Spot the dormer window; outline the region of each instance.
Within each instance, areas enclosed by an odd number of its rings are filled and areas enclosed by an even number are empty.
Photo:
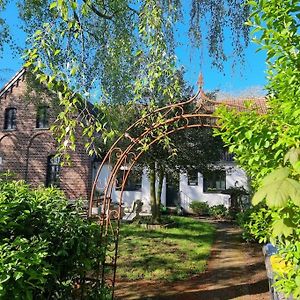
[[[46,106],[42,106],[38,107],[37,111],[36,124],[36,128],[48,128],[49,126],[49,122],[48,107]]]
[[[8,130],[12,130],[16,129],[16,112],[17,112],[16,108],[8,108],[5,110],[4,123],[4,129]]]

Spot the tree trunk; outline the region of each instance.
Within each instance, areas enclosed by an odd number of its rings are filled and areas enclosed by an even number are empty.
[[[161,212],[161,201],[163,185],[164,175],[165,175],[164,168],[162,167],[160,167],[158,171],[158,184],[157,188],[156,199],[158,210],[158,219],[160,222]]]
[[[159,221],[158,211],[157,207],[156,192],[156,173],[155,162],[154,162],[149,165],[149,174],[150,192],[150,201],[152,217],[152,221],[155,223],[158,223]]]

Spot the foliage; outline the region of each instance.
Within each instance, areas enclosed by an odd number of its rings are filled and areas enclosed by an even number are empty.
[[[191,206],[190,207],[194,213],[200,216],[204,215],[208,215],[209,213],[209,206],[207,202],[203,202],[194,200],[194,201],[191,202],[189,206]]]
[[[186,279],[204,270],[214,238],[215,229],[213,225],[190,218],[171,216],[171,221],[175,222],[177,226],[173,228],[165,228],[152,230],[148,230],[135,224],[125,224],[121,227],[120,244],[120,257],[118,260],[118,267],[117,276],[126,280],[135,280],[140,279],[172,281]]]
[[[272,221],[271,225],[272,233],[270,239],[272,243],[278,246],[281,259],[287,267],[281,272],[276,271],[277,277],[277,281],[275,286],[281,291],[288,295],[292,294],[295,298],[299,298],[300,294],[300,273],[299,269],[300,261],[300,242],[299,238],[300,234],[300,205],[299,201],[300,189],[300,148],[293,148],[286,154],[285,159],[286,165],[276,169],[263,179],[260,187],[252,199],[254,203],[260,202],[265,199],[267,204],[270,208],[268,212],[272,217]],[[278,194],[274,195],[274,189]],[[272,212],[271,208],[276,209]]]
[[[299,250],[299,200],[300,190],[299,177],[300,95],[300,71],[299,67],[300,57],[299,15],[300,11],[299,1],[292,1],[261,0],[257,1],[249,1],[254,10],[251,19],[248,24],[254,27],[255,40],[267,54],[268,78],[268,83],[266,87],[268,92],[267,103],[267,113],[254,105],[248,104],[248,111],[229,111],[223,108],[218,112],[221,116],[220,124],[223,131],[219,133],[231,152],[235,152],[237,161],[249,173],[255,188],[259,188],[253,199],[254,203],[267,203],[268,209],[264,206],[255,214],[251,216],[251,230],[257,232],[261,239],[268,238],[279,247],[281,256],[292,266],[284,276],[279,276],[276,287],[287,295],[291,294],[296,298],[300,297]],[[263,217],[270,222],[264,224]]]
[[[192,0],[188,3],[180,0],[137,0],[106,0],[102,1],[90,0],[81,1],[53,0],[42,1],[28,0],[17,1],[20,17],[24,23],[22,27],[28,36],[25,67],[31,68],[37,78],[58,96],[62,110],[59,115],[55,131],[60,143],[61,151],[75,147],[74,127],[79,125],[84,128],[83,135],[91,139],[86,144],[88,150],[92,153],[98,149],[93,146],[93,134],[101,131],[103,138],[110,139],[116,132],[106,128],[109,120],[104,103],[127,103],[133,100],[143,103],[152,102],[159,106],[163,101],[174,102],[179,86],[176,76],[176,59],[174,55],[175,49],[179,42],[177,31],[186,21],[190,22],[189,34],[191,45],[198,48],[207,43],[207,51],[211,57],[215,66],[222,69],[223,61],[227,58],[224,45],[224,32],[229,30],[233,41],[230,55],[242,59],[245,46],[248,42],[248,28],[243,24],[249,14],[249,7],[244,4],[244,0],[233,1],[225,0],[216,2],[212,4],[208,1]],[[97,104],[97,111],[102,112],[97,118],[87,104],[86,99]],[[0,20],[0,33],[8,37],[5,20]],[[7,1],[0,1],[0,12],[5,10]],[[0,46],[6,41],[3,37],[0,41]]]
[[[70,208],[68,202],[60,191],[50,188],[33,191],[23,182],[1,180],[0,179],[0,234],[1,238],[0,245],[0,297],[4,299],[46,299],[50,298],[71,299],[76,286],[83,288],[78,291],[83,293],[88,298],[99,299],[95,292],[100,293],[99,289],[93,289],[91,285],[85,285],[85,277],[87,273],[92,275],[104,254],[104,250],[99,241],[99,226],[83,219],[80,215],[80,209]],[[101,296],[105,298],[105,292]]]
[[[256,241],[260,243],[266,243],[270,239],[271,235],[271,231],[272,212],[265,207],[260,207],[262,206],[256,207],[256,206],[247,209],[244,211],[237,214],[236,219],[238,224],[243,230],[243,237],[246,241],[251,242]]]
[[[229,213],[227,208],[222,204],[218,205],[216,205],[209,207],[209,214],[211,217],[218,218],[216,219],[224,218],[228,217],[228,213]]]
[[[66,158],[70,158],[68,149],[75,150],[76,127],[82,127],[82,136],[87,138],[85,145],[90,154],[101,154],[97,140],[101,134],[103,141],[113,140],[120,132],[119,123],[127,123],[127,109],[121,119],[118,114],[114,120],[109,113],[116,104],[125,104],[132,103],[147,104],[148,108],[142,111],[140,115],[144,115],[158,107],[181,100],[184,93],[181,71],[178,71],[174,54],[177,43],[176,32],[185,20],[185,11],[182,6],[186,1],[145,0],[133,1],[128,0],[100,1],[89,0],[81,1],[37,1],[28,0],[18,2],[25,29],[29,35],[28,49],[25,54],[26,62],[25,66],[31,70],[39,81],[46,85],[58,96],[60,111],[58,118],[52,129],[59,143],[59,150]],[[201,47],[205,38],[208,42],[208,52],[213,59],[214,65],[221,69],[226,56],[223,45],[225,28],[228,27],[233,33],[233,51],[237,57],[242,56],[244,45],[248,43],[248,28],[243,24],[249,14],[249,7],[244,5],[244,0],[232,2],[227,0],[219,1],[213,4],[197,0],[191,0],[189,36],[194,46]],[[152,210],[155,221],[159,221],[159,207],[164,167],[157,168],[153,157],[148,164],[151,181],[151,196]],[[168,137],[163,134],[164,126],[153,129],[152,138],[161,137],[161,143],[155,152],[170,154],[173,145]],[[153,118],[149,117],[141,126],[145,128],[154,124],[163,124],[164,116],[159,114]],[[149,139],[145,138],[141,146],[146,153],[148,149]],[[204,20],[210,25],[208,33],[201,28]],[[87,100],[94,102],[94,108],[87,104]],[[160,183],[156,192],[155,187],[156,178]],[[168,151],[159,151],[165,147]]]

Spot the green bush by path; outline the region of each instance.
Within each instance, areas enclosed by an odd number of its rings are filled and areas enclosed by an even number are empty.
[[[211,247],[214,239],[215,228],[213,225],[190,218],[184,217],[173,216],[169,218],[176,223],[176,227],[172,228],[165,228],[153,230],[147,230],[137,224],[121,224],[120,246],[119,251],[120,257],[118,261],[117,277],[124,280],[136,280],[140,279],[172,281],[186,279],[205,270],[207,260],[210,254]]]
[[[86,274],[92,275],[104,253],[99,241],[99,226],[81,218],[79,208],[70,208],[67,200],[60,191],[50,188],[32,191],[24,182],[0,180],[0,299],[74,299],[76,291],[75,287],[83,287]],[[85,299],[105,299],[105,295],[98,289],[90,289],[91,286],[84,286]]]
[[[248,242],[252,242],[267,243],[271,237],[272,229],[272,211],[265,207],[261,206],[253,207],[248,209],[243,212],[238,213],[236,219],[238,224],[243,230],[243,238]]]
[[[227,208],[222,204],[218,204],[220,205],[216,205],[209,207],[209,214],[210,216],[218,219],[227,218],[229,216],[229,212]]]
[[[207,202],[196,201],[192,201],[190,204],[190,207],[195,214],[200,216],[204,215],[208,215],[209,213],[209,206]]]

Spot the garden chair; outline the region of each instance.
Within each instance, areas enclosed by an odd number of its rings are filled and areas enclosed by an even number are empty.
[[[131,211],[127,213],[124,213],[124,217],[123,215],[122,221],[128,222],[132,222],[135,218],[139,218],[142,211],[143,202],[140,200],[135,200],[132,205]]]

